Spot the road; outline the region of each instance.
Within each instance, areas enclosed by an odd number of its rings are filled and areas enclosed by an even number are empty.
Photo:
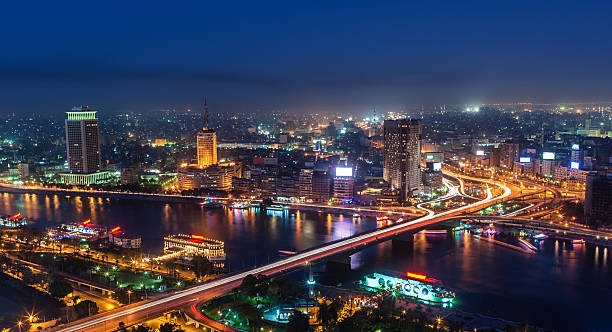
[[[240,284],[241,280],[249,274],[261,274],[272,275],[304,265],[316,260],[337,254],[347,250],[356,249],[369,244],[393,237],[405,231],[421,229],[465,213],[471,213],[490,205],[516,197],[520,191],[514,190],[502,183],[460,175],[449,174],[453,176],[498,186],[504,191],[499,197],[494,197],[490,188],[487,197],[477,202],[436,214],[431,214],[409,221],[378,229],[322,245],[272,263],[246,271],[229,275],[175,292],[159,295],[152,299],[123,307],[62,326],[56,329],[63,331],[105,331],[116,329],[120,321],[127,325],[153,318],[164,312],[195,302],[206,300],[227,293]]]

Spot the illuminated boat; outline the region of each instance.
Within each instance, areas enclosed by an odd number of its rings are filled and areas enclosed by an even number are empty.
[[[289,206],[285,206],[280,204],[273,204],[266,207],[267,210],[278,211],[282,211],[289,208],[287,207]]]
[[[221,203],[212,201],[208,201],[200,203],[201,206],[205,208],[222,208],[225,206]]]
[[[358,282],[360,287],[366,290],[373,291],[383,291],[392,292],[397,295],[403,295],[423,302],[442,305],[444,307],[452,307],[455,296],[455,292],[444,287],[439,280],[431,278],[426,275],[408,272],[404,275],[388,274],[378,273],[376,272],[367,276]]]
[[[231,203],[230,208],[235,209],[248,209],[250,206],[251,205],[247,202],[236,202],[232,204]]]
[[[14,215],[12,215],[0,216],[0,226],[12,228],[16,228],[19,227],[24,226],[27,224],[27,220],[20,214],[22,213],[18,213]]]

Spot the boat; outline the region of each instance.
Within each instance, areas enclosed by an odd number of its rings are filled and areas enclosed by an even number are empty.
[[[397,295],[401,295],[427,303],[441,305],[444,307],[452,307],[455,296],[455,292],[444,287],[440,281],[422,274],[410,272],[404,274],[388,273],[382,273],[374,272],[363,279],[359,281],[358,285],[365,290],[378,292],[381,291],[391,292]]]
[[[208,201],[200,203],[201,206],[205,208],[222,208],[224,207],[223,203],[216,202],[212,201]]]
[[[236,202],[228,206],[232,209],[248,209],[250,206],[251,205],[247,202]]]
[[[15,228],[19,227],[24,226],[28,223],[27,222],[26,218],[21,215],[21,213],[18,213],[14,215],[10,215],[0,216],[0,226],[11,228]]]
[[[280,204],[273,204],[266,207],[267,210],[278,211],[282,211],[286,209],[288,209],[288,207]]]

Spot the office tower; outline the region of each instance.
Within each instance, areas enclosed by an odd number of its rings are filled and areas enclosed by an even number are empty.
[[[570,161],[570,167],[577,169],[582,168],[582,167],[584,160],[584,151],[581,149],[579,144],[573,144],[571,148]]]
[[[407,198],[419,195],[423,188],[420,162],[421,140],[422,123],[420,119],[403,119],[399,120],[385,120],[384,125],[384,157],[383,178],[389,183],[392,190],[399,190],[400,196],[400,201],[406,201]]]
[[[311,197],[314,202],[327,202],[331,197],[331,178],[329,174],[329,163],[316,163],[314,167],[312,175],[312,190]]]
[[[348,203],[353,201],[354,195],[354,181],[353,168],[344,166],[336,166],[335,169],[335,173],[333,187],[333,192],[334,200],[339,202]]]
[[[74,108],[67,113],[67,118],[65,122],[68,168],[71,173],[94,173],[100,171],[101,167],[100,145],[99,134],[99,119],[96,118],[97,111],[90,109],[86,106],[79,108]]]
[[[313,169],[301,169],[299,176],[299,190],[298,194],[300,199],[304,201],[312,199],[312,187],[313,173]]]
[[[217,144],[216,133],[213,129],[209,127],[208,122],[208,108],[205,100],[204,109],[205,109],[204,126],[202,130],[197,134],[197,159],[198,167],[205,168],[217,164]]]
[[[587,222],[591,224],[599,224],[603,223],[608,224],[612,223],[612,173],[604,174],[592,173],[586,176],[586,188],[585,195],[584,212]]]
[[[499,155],[500,162],[500,166],[504,168],[508,171],[512,171],[516,162],[519,162],[519,145],[516,143],[502,143],[499,148],[500,148],[500,157]]]

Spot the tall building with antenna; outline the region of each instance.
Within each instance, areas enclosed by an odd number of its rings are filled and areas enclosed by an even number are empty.
[[[217,142],[216,133],[213,129],[209,127],[208,118],[208,108],[206,99],[205,98],[204,109],[205,112],[204,117],[204,125],[201,131],[198,132],[197,137],[197,162],[199,168],[205,168],[218,163],[217,158]]]

